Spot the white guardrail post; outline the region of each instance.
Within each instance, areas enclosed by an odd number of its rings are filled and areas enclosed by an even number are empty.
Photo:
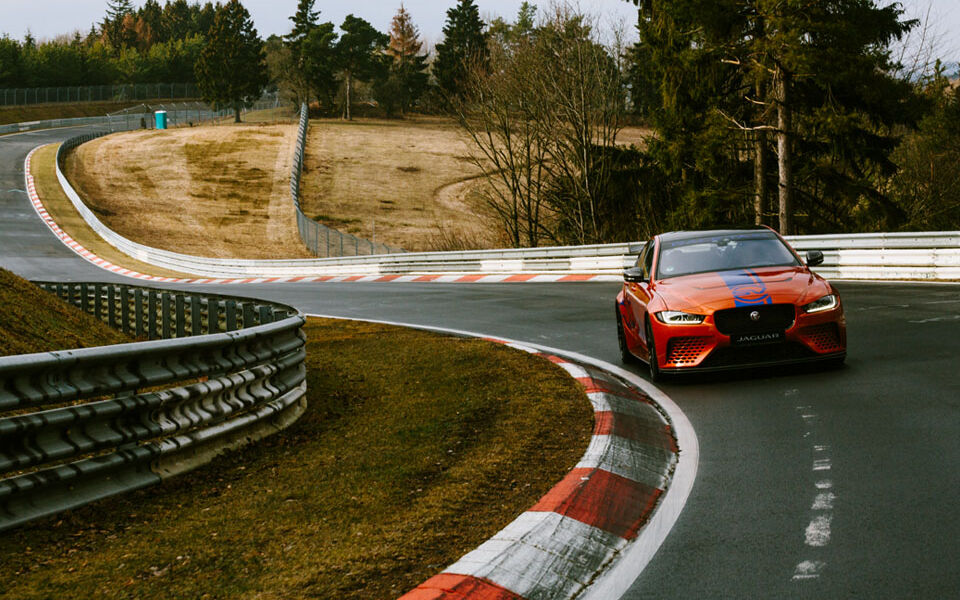
[[[292,424],[306,408],[304,317],[292,307],[251,299],[100,283],[38,283],[42,287],[115,328],[150,341],[102,347],[6,357],[0,357],[0,531],[115,494],[143,487],[206,463],[220,453],[259,439]]]

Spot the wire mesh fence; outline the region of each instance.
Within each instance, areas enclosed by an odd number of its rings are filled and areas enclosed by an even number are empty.
[[[177,127],[194,125],[205,123],[231,122],[234,114],[232,110],[216,110],[205,104],[198,102],[164,103],[153,102],[132,107],[103,116],[57,119],[0,125],[0,135],[21,132],[62,127],[99,126],[112,132],[139,129],[151,129],[155,127],[155,111],[164,109],[167,113],[167,127]],[[269,120],[296,120],[296,113],[292,110],[287,111],[283,101],[278,93],[268,93],[240,112],[250,119],[250,113],[272,110],[276,111]]]
[[[151,84],[134,84],[66,87],[14,88],[0,88],[0,106],[14,106],[55,103],[99,102],[106,101],[129,101],[159,99],[183,99],[198,98],[200,94],[195,83],[155,83]]]
[[[405,252],[404,250],[357,237],[325,226],[310,218],[302,211],[300,201],[300,186],[308,125],[308,115],[307,104],[301,104],[298,134],[291,174],[290,190],[296,209],[298,230],[302,241],[315,256],[322,258],[400,253]]]

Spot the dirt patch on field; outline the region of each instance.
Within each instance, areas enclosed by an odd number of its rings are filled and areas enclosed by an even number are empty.
[[[116,134],[84,144],[67,157],[66,175],[88,205],[110,228],[129,239],[158,248],[199,256],[254,259],[305,258],[310,256],[298,238],[294,209],[289,196],[289,176],[296,133],[295,125],[203,127],[161,131],[139,131]]]
[[[482,205],[474,191],[484,182],[474,179],[479,173],[468,157],[472,149],[454,122],[448,119],[416,117],[401,121],[367,120],[348,122],[329,120],[311,121],[301,198],[305,213],[326,225],[370,240],[375,234],[377,242],[413,250],[434,250],[452,244],[463,247],[491,247],[497,243],[496,229],[484,215]]]

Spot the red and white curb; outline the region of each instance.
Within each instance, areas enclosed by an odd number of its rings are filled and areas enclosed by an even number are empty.
[[[271,283],[321,283],[325,282],[336,283],[459,283],[553,283],[576,282],[605,282],[622,281],[622,277],[618,275],[583,273],[524,273],[476,274],[346,275],[274,277],[214,278],[173,278],[148,275],[116,265],[91,252],[63,231],[46,210],[37,192],[30,167],[33,155],[41,146],[31,151],[26,157],[24,166],[26,187],[32,206],[43,221],[58,239],[80,256],[94,265],[116,274],[144,281],[186,284],[248,284]]]
[[[604,362],[570,352],[461,331],[397,323],[387,323],[446,333],[480,337],[535,354],[554,362],[582,384],[594,408],[594,429],[590,444],[580,462],[538,502],[486,542],[403,596],[400,600],[422,600],[572,598],[617,598],[630,586],[662,543],[683,507],[694,480],[698,458],[698,444],[692,426],[679,408],[659,390],[635,375]]]

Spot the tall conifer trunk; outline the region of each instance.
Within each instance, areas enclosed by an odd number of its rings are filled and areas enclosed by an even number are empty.
[[[778,150],[779,192],[779,230],[782,235],[790,235],[793,231],[793,221],[792,217],[793,205],[792,191],[793,187],[792,160],[790,137],[792,125],[792,116],[789,104],[789,77],[782,68],[778,68],[775,78],[778,120],[777,143]]]
[[[767,139],[766,132],[762,130],[757,130],[754,136],[755,151],[754,164],[754,180],[755,192],[754,201],[755,225],[762,225],[766,211],[767,183],[766,175],[767,169],[767,156],[766,149]]]

